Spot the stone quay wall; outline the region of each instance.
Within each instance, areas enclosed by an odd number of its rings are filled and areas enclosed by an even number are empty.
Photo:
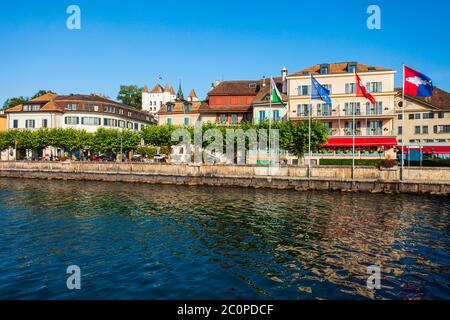
[[[83,162],[42,162],[2,161],[0,165],[0,177],[34,178],[45,179],[126,182],[161,184],[205,185],[210,186],[267,188],[305,190],[329,190],[396,193],[415,193],[450,194],[450,168],[405,168],[403,181],[400,181],[400,168],[382,169],[375,167],[356,167],[352,179],[352,168],[347,166],[312,166],[309,171],[307,166],[283,166],[276,168],[270,168],[266,166],[248,165],[237,166],[221,165],[180,165],[160,163],[105,163]]]

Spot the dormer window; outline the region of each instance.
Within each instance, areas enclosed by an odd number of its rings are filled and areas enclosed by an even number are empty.
[[[304,70],[303,75],[308,75],[311,73],[309,71],[305,71]]]
[[[184,104],[183,107],[183,112],[190,112],[191,110],[191,104]]]
[[[256,85],[257,87],[256,83],[250,83],[249,86],[249,88],[254,89],[256,89]]]
[[[325,74],[329,74],[329,66],[328,64],[324,64],[320,66],[320,74],[327,75]]]
[[[71,111],[76,111],[77,107],[77,104],[75,103],[69,103],[66,108],[66,110]]]
[[[39,111],[41,107],[40,105],[34,105],[26,104],[24,105],[23,106],[23,111]]]
[[[348,72],[350,73],[354,73],[357,69],[357,64],[356,62],[352,62],[348,64]]]

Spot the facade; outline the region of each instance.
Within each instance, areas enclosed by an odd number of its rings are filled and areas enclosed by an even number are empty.
[[[344,62],[346,63],[318,64],[287,76],[287,81],[289,104],[289,118],[294,121],[308,121],[311,113],[311,118],[324,123],[329,129],[329,141],[320,152],[318,156],[352,156],[351,151],[353,141],[352,134],[355,127],[355,145],[357,149],[357,157],[396,157],[392,147],[397,145],[394,123],[395,113],[395,101],[397,93],[394,88],[394,78],[396,71],[386,68],[365,65],[354,62]],[[311,74],[315,77],[319,82],[330,90],[330,96],[333,105],[330,107],[320,100],[310,100]],[[355,70],[363,81],[369,93],[373,95],[377,103],[373,105],[363,97],[356,97]]]
[[[252,109],[253,116],[252,116],[254,124],[261,121],[270,119],[272,121],[287,121],[288,117],[288,98],[286,92],[287,86],[286,73],[287,73],[286,69],[283,69],[283,77],[274,78],[274,81],[280,93],[281,93],[284,104],[278,103],[269,103],[270,95],[270,79],[263,79],[262,88],[255,98],[253,102]]]
[[[156,116],[162,105],[168,102],[174,102],[176,98],[174,88],[166,83],[164,89],[160,84],[156,84],[150,92],[145,84],[142,93],[142,110],[150,113],[151,114]]]
[[[6,115],[2,114],[0,114],[0,132],[2,131],[6,131],[7,129],[7,119]]]
[[[31,129],[29,130],[44,128],[72,128],[94,132],[99,128],[105,128],[128,129],[137,131],[142,129],[146,126],[151,125],[150,116],[146,113],[97,95],[64,95],[46,94],[17,106],[11,108],[5,111],[7,115],[7,129]]]
[[[211,91],[208,94],[207,103],[203,104],[200,113],[201,113],[200,120],[205,123],[208,122],[223,126],[230,126],[237,125],[243,121],[252,121],[252,105],[255,98],[261,89],[263,84],[262,80],[242,80],[240,81],[223,81],[212,87]]]
[[[405,116],[403,130],[402,111],[402,89],[397,89],[395,127],[397,132],[400,146],[404,141],[406,158],[407,159],[419,161],[421,157],[426,158],[434,157],[445,158],[450,158],[450,93],[435,87],[432,97],[417,97],[405,96],[405,108],[404,112]]]
[[[184,101],[169,102],[164,105],[158,112],[158,125],[179,125],[194,126],[196,122],[200,119],[200,109],[203,103],[199,101],[190,101],[182,100]]]

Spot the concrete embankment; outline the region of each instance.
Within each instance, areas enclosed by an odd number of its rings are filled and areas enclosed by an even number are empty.
[[[277,168],[269,168],[262,166],[245,165],[241,166],[212,165],[182,165],[131,163],[54,162],[19,162],[8,161],[0,163],[0,177],[72,180],[125,182],[161,184],[201,185],[214,186],[264,188],[306,190],[333,190],[361,192],[410,193],[450,194],[450,168],[406,168],[404,174],[404,181],[400,181],[400,169],[381,169],[374,167],[356,167],[352,180],[352,168],[343,166],[320,166],[312,167],[309,173],[307,167],[299,166],[284,166]]]

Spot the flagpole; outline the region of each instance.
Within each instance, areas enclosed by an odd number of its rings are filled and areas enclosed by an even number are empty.
[[[308,143],[308,176],[310,179],[311,175],[310,173],[311,169],[311,125],[312,105],[312,80],[312,73],[310,76],[310,96],[308,108],[309,124]]]
[[[405,64],[403,64],[403,74],[402,93],[402,132],[401,136],[402,140],[401,149],[401,165],[400,180],[403,181],[404,177],[404,142],[405,122],[405,107],[406,109],[405,100]]]
[[[352,107],[353,120],[352,127],[353,131],[352,129],[352,178],[354,181],[355,175],[354,173],[355,169],[355,108],[356,102],[355,102]],[[356,97],[357,95],[357,91],[356,86],[360,84],[356,83],[357,80],[356,75],[356,66],[354,72],[355,78],[355,85]]]
[[[270,163],[272,159],[270,152],[270,145],[271,147],[270,140],[271,122],[271,108],[272,102],[271,104],[272,98],[272,92],[273,88],[272,87],[273,79],[271,76],[270,80],[269,91],[270,89],[269,96],[269,123],[268,142],[269,157],[268,166],[268,172],[270,176]]]

